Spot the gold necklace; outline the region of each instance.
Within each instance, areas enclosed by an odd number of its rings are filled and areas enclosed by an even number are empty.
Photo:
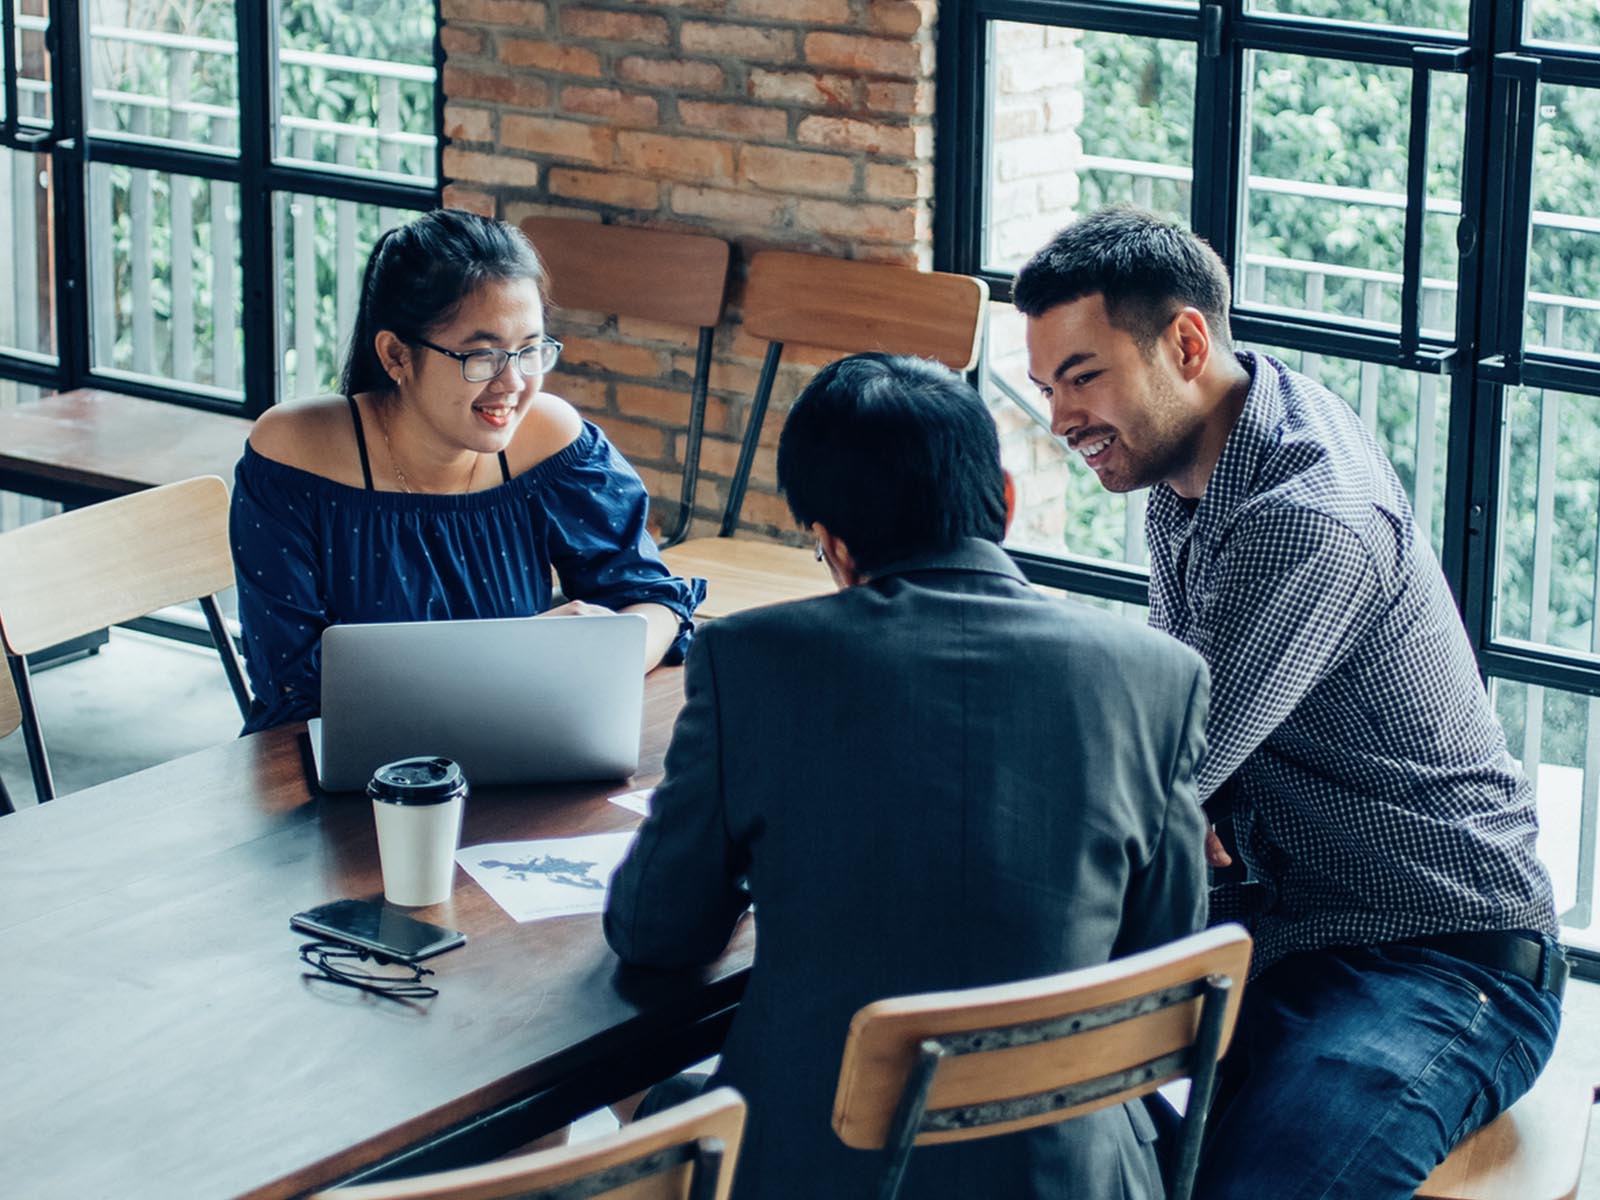
[[[375,409],[388,456],[401,489],[404,494],[413,494],[414,490],[410,485],[393,449],[387,429],[387,420],[380,411]],[[465,487],[462,492],[471,492],[477,465],[480,455],[474,452]]]

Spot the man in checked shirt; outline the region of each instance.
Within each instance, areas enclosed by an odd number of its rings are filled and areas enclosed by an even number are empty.
[[[1346,402],[1269,356],[1234,349],[1229,330],[1230,281],[1219,257],[1193,234],[1148,213],[1115,208],[1095,213],[1061,232],[1018,273],[1013,301],[1026,317],[1030,375],[1050,404],[1053,426],[1113,493],[1149,487],[1150,622],[1194,648],[1208,661],[1214,689],[1198,792],[1215,820],[1228,816],[1247,880],[1213,892],[1212,920],[1244,919],[1257,939],[1251,980],[1224,1075],[1196,1195],[1205,1199],[1407,1198],[1457,1141],[1524,1093],[1552,1052],[1565,976],[1548,875],[1535,855],[1536,816],[1529,782],[1510,757],[1441,571],[1391,466]],[[1215,833],[1206,847],[1213,867],[1231,863]]]

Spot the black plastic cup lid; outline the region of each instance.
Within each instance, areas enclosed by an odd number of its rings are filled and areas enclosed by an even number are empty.
[[[366,788],[369,796],[386,802],[407,805],[425,805],[447,802],[466,790],[466,782],[458,763],[446,758],[423,756],[396,761],[379,767]]]

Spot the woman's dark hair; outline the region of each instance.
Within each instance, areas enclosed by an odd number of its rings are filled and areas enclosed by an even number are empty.
[[[1142,350],[1148,351],[1181,307],[1193,307],[1204,315],[1213,338],[1224,348],[1232,345],[1229,328],[1230,286],[1226,268],[1212,248],[1184,227],[1147,211],[1127,206],[1100,209],[1058,232],[1018,273],[1013,286],[1013,305],[1027,317],[1039,317],[1056,306],[1100,293],[1110,324],[1129,333]]]
[[[384,233],[375,245],[365,268],[356,319],[340,380],[341,394],[390,391],[394,383],[379,360],[374,344],[375,335],[386,328],[404,339],[427,336],[430,330],[450,320],[464,300],[485,282],[531,279],[544,297],[545,271],[532,245],[515,226],[461,210],[440,208]]]
[[[859,569],[867,575],[900,559],[949,549],[966,536],[1001,541],[1006,523],[1005,488],[995,422],[976,392],[959,376],[933,361],[871,352],[839,360],[817,374],[791,408],[778,445],[777,479],[796,520],[804,527],[818,521],[846,544]]]

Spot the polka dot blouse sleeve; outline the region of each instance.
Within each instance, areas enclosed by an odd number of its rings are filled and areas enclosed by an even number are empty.
[[[679,615],[681,632],[665,661],[682,661],[692,629],[691,616],[704,596],[705,581],[678,578],[665,566],[647,529],[648,496],[637,474],[592,424],[572,449],[579,451],[567,468],[551,478],[547,495],[550,557],[566,596],[615,609],[642,603],[661,604]]]
[[[236,471],[230,524],[245,661],[256,702],[243,732],[252,732],[317,714],[320,704],[320,634],[329,623],[315,514],[305,498],[270,475],[268,462],[248,448]]]

